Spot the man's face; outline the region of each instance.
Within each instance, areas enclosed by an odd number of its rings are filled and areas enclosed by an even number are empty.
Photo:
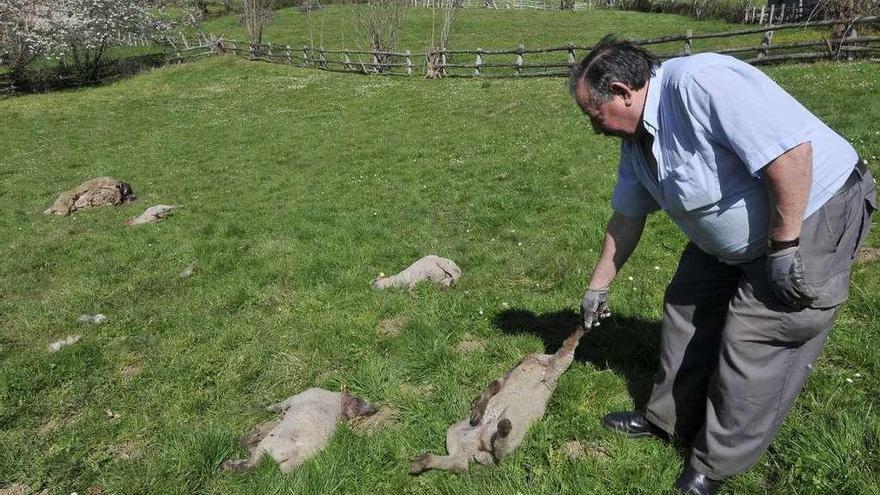
[[[625,139],[631,139],[635,138],[640,121],[640,114],[635,114],[630,95],[615,92],[609,100],[603,101],[592,97],[586,81],[581,80],[576,88],[575,98],[580,108],[589,119],[595,132],[599,134],[619,137]]]

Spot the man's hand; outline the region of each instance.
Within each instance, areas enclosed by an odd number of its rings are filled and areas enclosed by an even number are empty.
[[[608,295],[608,289],[588,289],[583,297],[581,305],[581,313],[585,330],[600,325],[600,320],[606,318],[611,315],[610,311],[606,303]]]
[[[795,309],[803,309],[809,306],[816,298],[815,292],[806,282],[804,278],[804,266],[797,246],[767,254],[767,272],[770,285],[777,297],[787,305]]]

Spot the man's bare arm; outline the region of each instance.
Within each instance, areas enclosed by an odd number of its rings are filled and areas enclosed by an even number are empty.
[[[795,147],[780,156],[768,164],[764,171],[765,180],[770,200],[770,214],[768,236],[772,239],[779,241],[786,241],[795,239],[799,237],[804,214],[809,197],[812,181],[812,143],[806,142]]]
[[[616,211],[612,215],[607,225],[601,253],[592,275],[589,287],[593,289],[607,289],[615,277],[617,273],[625,263],[634,250],[639,241],[645,225],[646,217],[628,217]]]

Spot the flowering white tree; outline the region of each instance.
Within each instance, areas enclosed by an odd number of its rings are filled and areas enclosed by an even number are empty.
[[[135,0],[55,0],[58,4],[52,15],[54,42],[53,50],[63,62],[69,61],[78,71],[91,78],[96,78],[109,48],[114,45],[122,43],[129,34],[140,36],[154,34],[162,29],[162,24],[153,18],[145,7]]]
[[[49,52],[54,45],[53,41],[51,17],[51,2],[47,0],[0,0],[0,60],[12,70],[13,78],[17,78],[28,64],[41,55]]]
[[[167,25],[155,19],[139,0],[0,0],[0,58],[11,67],[14,79],[22,75],[26,66],[40,56],[57,59],[64,68],[69,65],[82,76],[91,79],[96,79],[110,47],[123,42],[129,35],[142,36],[152,36],[166,29]]]

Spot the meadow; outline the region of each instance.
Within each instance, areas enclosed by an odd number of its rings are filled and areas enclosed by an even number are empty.
[[[458,10],[449,37],[449,49],[514,49],[521,43],[527,48],[558,47],[570,42],[576,45],[591,45],[610,32],[628,39],[643,39],[671,35],[683,35],[688,28],[699,34],[746,29],[756,27],[717,20],[698,20],[686,16],[601,9],[586,11],[542,11],[467,8]],[[296,50],[303,45],[322,46],[328,49],[366,48],[359,35],[356,10],[350,6],[329,5],[308,14],[294,7],[276,11],[264,34],[263,40],[282,45],[289,44]],[[426,8],[406,8],[399,41],[400,50],[408,49],[415,53],[423,53],[439,34],[443,21],[443,10]],[[247,40],[247,33],[234,14],[208,20],[198,30],[240,40]],[[694,51],[745,46],[758,46],[762,35],[757,34],[747,38],[732,38],[694,41]],[[774,42],[796,41],[815,38],[821,32],[810,27],[801,30],[781,31],[774,36]],[[681,50],[681,43],[654,46],[661,52],[677,52]]]
[[[563,377],[545,415],[516,453],[494,468],[477,467],[462,475],[434,472],[413,479],[406,472],[411,459],[425,450],[443,452],[446,427],[466,416],[473,396],[527,353],[552,348],[577,320],[578,304],[599,249],[615,175],[619,143],[594,134],[569,97],[565,79],[467,80],[375,77],[328,73],[223,56],[151,71],[107,86],[0,100],[0,182],[0,386],[0,485],[18,483],[50,493],[167,494],[362,494],[389,493],[666,494],[684,462],[675,446],[656,441],[627,441],[599,426],[602,414],[644,403],[656,368],[662,295],[685,241],[665,215],[652,215],[641,245],[611,290],[612,319],[583,338],[575,364]],[[801,398],[770,449],[753,470],[733,480],[725,494],[880,494],[880,417],[876,413],[880,374],[880,273],[876,260],[855,265],[852,293]],[[221,460],[245,453],[237,438],[271,415],[264,406],[314,386],[349,390],[383,407],[386,420],[371,427],[342,425],[325,452],[287,476],[268,461],[246,476],[219,472]],[[880,151],[879,102],[880,64],[858,63],[779,66],[765,70],[852,143],[874,167]],[[125,206],[82,211],[65,218],[41,215],[58,193],[101,174],[130,181],[139,200]],[[465,274],[454,288],[379,292],[370,288],[371,280],[431,253],[455,259]],[[682,18],[604,11],[591,40],[607,29],[643,35],[679,27]],[[162,224],[131,228],[123,221],[155,203],[184,205]],[[50,342],[77,333],[83,340],[54,354],[45,350]],[[90,327],[76,321],[80,314],[107,314],[108,322]],[[573,461],[563,451],[567,441],[580,441],[586,454]],[[197,267],[189,279],[177,275],[192,262]],[[513,27],[504,44],[523,39]],[[558,41],[548,32],[535,45]],[[880,245],[876,227],[868,244]],[[504,23],[522,13],[502,13]],[[470,40],[483,43],[475,27]]]

